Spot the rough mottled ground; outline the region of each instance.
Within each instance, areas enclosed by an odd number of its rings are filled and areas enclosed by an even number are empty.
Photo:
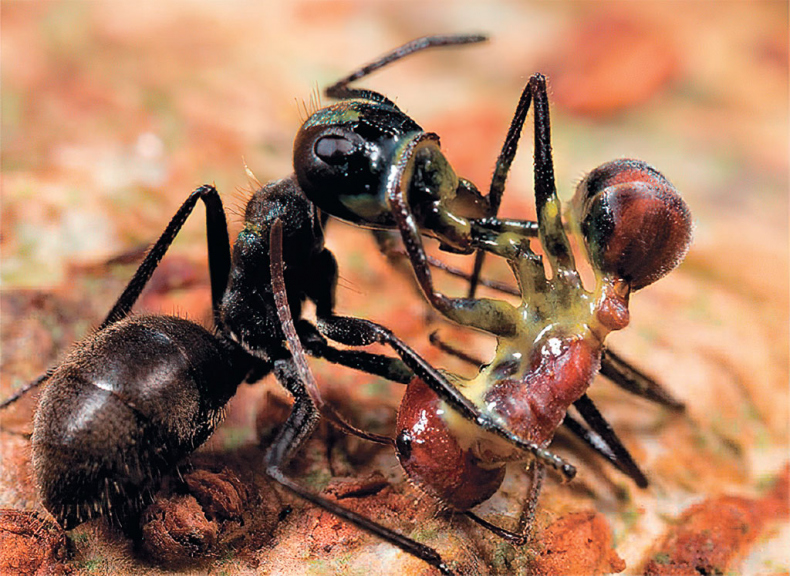
[[[251,185],[244,163],[264,182],[289,173],[292,138],[315,91],[377,55],[411,38],[430,33],[485,31],[494,39],[487,46],[429,53],[374,76],[366,84],[387,94],[426,128],[438,134],[457,171],[485,188],[519,93],[529,74],[541,70],[549,75],[557,182],[565,199],[585,170],[618,156],[640,157],[658,166],[684,194],[696,218],[695,245],[679,271],[632,298],[632,327],[611,339],[621,352],[660,379],[689,409],[679,416],[625,395],[605,381],[596,382],[591,394],[650,477],[652,487],[643,491],[562,436],[555,448],[580,466],[579,477],[567,486],[550,477],[541,501],[533,543],[516,550],[461,517],[451,517],[405,481],[392,454],[323,426],[290,469],[293,476],[322,493],[441,550],[461,574],[568,573],[682,574],[694,570],[776,575],[790,571],[787,485],[788,421],[788,40],[786,3],[376,3],[275,3],[3,2],[2,8],[2,212],[0,216],[2,365],[0,397],[41,373],[100,321],[134,270],[134,263],[191,190],[203,182],[217,183],[236,232]],[[287,400],[274,381],[241,390],[222,428],[183,473],[186,482],[162,494],[150,528],[178,574],[428,574],[425,565],[266,484],[259,473],[262,448],[287,412]],[[28,441],[35,401],[32,395],[0,415],[0,571],[87,574],[164,574],[161,562],[100,521],[82,526],[63,537],[42,513],[32,484]],[[332,223],[328,239],[340,262],[339,309],[385,323],[440,367],[469,370],[427,345],[431,330],[484,356],[492,343],[431,318],[406,278],[392,271],[365,232]],[[137,308],[209,318],[202,216],[189,223]],[[390,432],[402,387],[314,362],[315,374],[326,395],[358,424]],[[531,163],[527,138],[513,168],[501,215],[531,217]],[[506,525],[524,492],[524,473],[514,467],[500,493],[480,513]],[[507,271],[491,262],[487,275],[507,279]],[[177,560],[185,549],[200,556],[196,564]],[[462,292],[461,284],[441,279],[448,291]]]

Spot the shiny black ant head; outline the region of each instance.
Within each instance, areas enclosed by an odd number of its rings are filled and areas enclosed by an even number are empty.
[[[314,113],[303,125],[296,137],[294,147],[294,168],[300,186],[308,198],[326,213],[362,226],[392,228],[395,224],[384,193],[384,183],[390,168],[394,152],[399,142],[410,135],[422,131],[419,125],[392,105],[364,100],[345,100]]]
[[[592,171],[580,182],[571,205],[572,215],[579,224],[593,265],[602,272],[612,274],[628,283],[631,290],[638,290],[658,280],[677,266],[687,253],[691,241],[692,221],[688,207],[670,182],[651,166],[639,160],[621,159],[604,164]]]

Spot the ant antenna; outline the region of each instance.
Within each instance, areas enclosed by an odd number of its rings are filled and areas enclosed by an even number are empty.
[[[371,96],[371,91],[354,89],[347,87],[350,83],[369,75],[383,67],[414,53],[435,47],[480,43],[488,40],[488,36],[481,34],[459,34],[457,35],[447,35],[427,36],[416,39],[397,48],[355,71],[325,89],[325,94],[330,97],[340,99],[344,98],[367,97]],[[392,104],[387,98],[374,93],[388,103]],[[373,99],[378,99],[374,95]]]
[[[0,402],[0,410],[4,409],[17,401],[22,397],[45,382],[51,376],[54,371],[54,368],[51,369],[31,382],[22,387],[22,388],[6,399]]]
[[[282,253],[282,220],[276,220],[273,224],[270,231],[270,269],[276,310],[291,353],[296,370],[302,383],[310,398],[321,413],[341,429],[353,435],[382,444],[393,445],[394,441],[389,437],[363,431],[346,422],[333,406],[324,402],[314,377],[308,365],[302,344],[296,332],[288,301],[283,272],[284,267]]]

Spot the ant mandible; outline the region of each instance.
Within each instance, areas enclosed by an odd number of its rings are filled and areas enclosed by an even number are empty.
[[[425,37],[403,46],[355,72],[328,88],[326,94],[341,100],[308,118],[294,141],[294,166],[302,190],[320,209],[362,227],[399,230],[417,280],[429,303],[451,321],[495,335],[499,341],[494,358],[471,379],[452,377],[453,383],[481,412],[539,446],[547,446],[573,403],[596,434],[608,439],[602,453],[644,487],[648,482],[585,393],[599,369],[627,390],[674,408],[683,407],[650,379],[604,349],[605,336],[629,324],[629,295],[661,278],[681,262],[690,246],[692,224],[690,211],[666,177],[641,160],[614,160],[595,169],[580,182],[566,218],[569,231],[579,237],[595,276],[595,288],[586,290],[577,271],[555,187],[546,81],[540,73],[531,77],[521,96],[494,171],[489,194],[484,197],[471,182],[457,176],[439,148],[438,135],[425,132],[386,97],[374,91],[348,87],[350,83],[406,55],[434,46],[482,41],[482,36]],[[524,543],[545,466],[540,460],[532,467],[534,484],[515,532],[493,526],[468,511],[491,496],[502,482],[506,463],[523,457],[452,411],[417,377],[408,387],[398,412],[397,456],[412,480],[451,508],[459,510],[513,542]],[[480,250],[505,258],[517,279],[521,301],[517,306],[493,298],[450,298],[435,290],[421,235],[436,237],[444,250],[465,254]],[[537,222],[500,219],[496,215],[529,107],[534,109],[534,157]],[[530,241],[538,239],[552,274],[547,277],[542,258],[531,249]],[[322,332],[341,343],[345,339],[330,327]],[[479,258],[471,278],[473,295],[480,264]],[[574,424],[570,427],[582,436],[587,433]]]
[[[295,399],[293,410],[264,456],[268,475],[298,495],[411,553],[447,574],[451,573],[436,551],[304,489],[281,470],[310,435],[322,414],[348,432],[379,442],[392,443],[392,439],[361,431],[344,421],[334,409],[323,402],[300,353],[302,345],[312,355],[403,383],[418,377],[464,419],[571,479],[576,469],[537,444],[520,438],[496,417],[484,411],[385,327],[368,321],[334,315],[337,263],[323,241],[324,218],[302,192],[298,173],[264,186],[253,194],[246,207],[243,227],[230,254],[226,219],[219,194],[213,186],[200,186],[187,198],[144,259],[102,323],[60,363],[1,404],[4,409],[29,390],[46,383],[35,416],[32,449],[36,481],[43,504],[66,530],[101,514],[123,524],[136,516],[162,477],[206,440],[222,418],[223,408],[242,382],[251,383],[272,372]],[[131,309],[199,200],[205,204],[211,294],[214,328],[210,331],[187,319],[161,315],[131,315]],[[332,347],[323,336],[357,347],[378,341],[391,347],[401,359]],[[316,326],[300,317],[305,299],[316,304]],[[469,42],[478,37],[446,37],[445,44]],[[272,270],[285,270],[274,280]]]

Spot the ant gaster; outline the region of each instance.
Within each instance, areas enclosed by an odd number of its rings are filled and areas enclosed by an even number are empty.
[[[555,187],[546,81],[540,73],[532,76],[524,89],[495,168],[488,196],[483,196],[471,182],[457,176],[440,149],[438,135],[424,131],[385,96],[369,90],[350,88],[348,84],[407,54],[432,46],[479,41],[479,37],[425,37],[398,49],[341,80],[325,92],[341,101],[317,112],[306,121],[295,140],[294,167],[302,189],[324,212],[367,228],[398,229],[418,283],[431,305],[453,322],[497,336],[496,356],[471,379],[449,376],[453,383],[481,412],[539,446],[546,447],[562,421],[594,447],[604,438],[603,454],[644,488],[647,480],[585,393],[599,369],[627,390],[673,408],[683,407],[651,380],[603,348],[607,333],[624,328],[629,323],[629,294],[661,278],[681,262],[690,245],[692,224],[689,210],[673,186],[659,172],[640,160],[616,160],[598,167],[581,181],[566,217],[568,230],[577,236],[596,277],[593,289],[586,290],[577,271]],[[515,533],[491,525],[467,511],[492,495],[502,483],[506,463],[524,457],[462,418],[417,377],[409,385],[398,412],[397,456],[412,480],[451,508],[467,512],[470,517],[514,542],[523,543],[542,478],[544,463],[538,459],[533,467],[533,486]],[[435,290],[421,235],[436,237],[444,250],[465,254],[480,250],[506,259],[518,282],[521,302],[515,306],[499,299],[473,297],[480,259],[472,275],[471,297],[453,299]],[[500,219],[496,215],[528,110],[534,109],[534,155],[537,222]],[[567,419],[566,411],[573,403],[593,430]],[[531,249],[530,241],[538,238],[552,275],[547,277],[542,258]]]
[[[200,186],[182,204],[96,332],[77,345],[64,361],[1,404],[3,408],[31,389],[46,383],[34,420],[33,458],[36,480],[43,503],[63,527],[69,529],[90,518],[106,514],[122,524],[136,515],[161,478],[207,439],[221,419],[223,408],[242,382],[254,382],[271,371],[296,400],[291,413],[264,456],[268,474],[293,492],[420,558],[447,574],[451,572],[436,551],[308,491],[284,475],[282,468],[313,431],[321,413],[347,431],[375,441],[392,443],[391,439],[355,429],[322,401],[316,387],[309,382],[301,351],[396,381],[406,383],[416,376],[474,428],[479,428],[570,478],[576,473],[574,467],[536,444],[513,433],[499,417],[482,409],[386,328],[362,319],[334,316],[337,264],[323,242],[324,218],[302,192],[302,175],[297,173],[256,190],[246,207],[244,225],[230,254],[226,220],[219,194],[213,186]],[[130,315],[130,311],[199,199],[205,204],[210,283],[214,326],[212,331],[183,318],[155,315]],[[357,351],[342,350],[330,346],[322,334],[347,345],[360,346],[378,342],[390,346],[401,359]],[[308,299],[316,305],[316,326],[301,318],[302,304]],[[480,36],[439,37],[441,45],[480,41]],[[273,284],[272,271],[281,269],[281,278]]]

